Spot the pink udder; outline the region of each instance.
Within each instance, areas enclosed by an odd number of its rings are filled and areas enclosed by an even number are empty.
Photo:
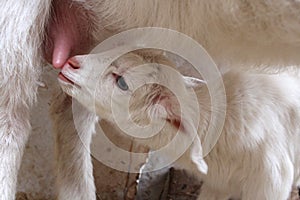
[[[91,25],[87,12],[79,3],[75,3],[70,0],[53,0],[53,6],[54,8],[52,14],[52,18],[49,24],[48,31],[49,36],[48,40],[51,45],[47,44],[45,46],[45,56],[48,61],[52,63],[55,68],[62,68],[69,58],[75,55],[87,53],[90,48],[91,44],[91,38],[89,34]]]

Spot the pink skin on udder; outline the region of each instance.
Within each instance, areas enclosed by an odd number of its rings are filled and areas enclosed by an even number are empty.
[[[52,63],[55,68],[62,68],[69,58],[75,55],[87,53],[90,50],[92,41],[90,35],[91,30],[90,29],[91,26],[88,13],[79,3],[75,3],[70,0],[53,0],[53,11],[51,15],[51,19],[49,23],[48,30],[48,37],[45,42],[45,57],[47,61]]]

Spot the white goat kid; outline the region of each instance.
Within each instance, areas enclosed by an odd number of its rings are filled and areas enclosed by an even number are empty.
[[[177,162],[178,166],[184,168],[197,175],[204,183],[199,199],[204,200],[239,198],[246,200],[260,199],[271,200],[284,200],[288,199],[292,186],[299,186],[300,162],[299,156],[300,126],[300,80],[296,77],[285,75],[273,75],[249,73],[234,71],[226,73],[223,77],[227,99],[226,120],[220,137],[216,145],[204,160],[199,159],[202,155],[200,143],[195,142],[199,137],[202,141],[206,134],[211,114],[211,107],[210,96],[206,85],[200,84],[192,89],[189,79],[174,70],[172,74],[162,66],[157,64],[151,67],[140,66],[148,62],[154,62],[171,65],[163,56],[156,55],[149,60],[149,55],[144,57],[142,53],[130,53],[121,57],[105,70],[100,70],[97,55],[74,57],[63,69],[60,78],[60,83],[64,91],[77,100],[87,108],[103,118],[114,124],[116,119],[113,115],[112,106],[116,106],[120,113],[126,111],[125,107],[129,106],[130,115],[120,119],[126,121],[131,119],[140,125],[148,124],[151,120],[166,122],[159,134],[147,139],[137,139],[136,141],[153,149],[161,147],[170,142],[178,130],[182,138],[188,137],[194,123],[192,119],[198,114],[200,118],[197,136],[191,147]],[[185,102],[179,102],[176,96],[168,88],[174,88],[175,85],[177,94],[185,96]],[[198,102],[193,102],[189,96],[195,90]],[[176,152],[179,144],[171,149],[169,156],[173,156],[172,151]],[[199,105],[201,113],[194,113],[195,108]],[[189,111],[181,113],[180,106]],[[130,105],[123,103],[130,97]],[[165,112],[158,108],[157,104],[163,107]],[[141,87],[135,88],[142,83],[148,83]],[[88,128],[94,124],[86,124]],[[207,162],[208,171],[205,176]],[[185,140],[181,140],[183,146]],[[194,150],[198,148],[198,152]]]

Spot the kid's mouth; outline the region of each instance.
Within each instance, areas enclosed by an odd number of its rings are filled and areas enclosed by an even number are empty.
[[[61,72],[60,72],[58,76],[59,81],[66,85],[73,85],[71,86],[78,88],[76,89],[81,89],[81,87],[65,75]]]
[[[66,76],[61,72],[60,72],[58,76],[58,77],[61,81],[74,85],[76,84]]]

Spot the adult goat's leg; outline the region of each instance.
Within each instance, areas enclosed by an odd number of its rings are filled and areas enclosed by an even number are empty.
[[[37,89],[37,81],[39,74],[39,68],[41,64],[41,46],[44,29],[44,25],[48,17],[51,0],[34,0],[29,2],[26,0],[20,0],[18,1],[5,1],[1,3],[0,10],[0,103],[0,200],[14,200],[15,198],[17,179],[17,173],[19,169],[22,158],[24,148],[30,132],[29,113],[30,107],[34,101]]]

